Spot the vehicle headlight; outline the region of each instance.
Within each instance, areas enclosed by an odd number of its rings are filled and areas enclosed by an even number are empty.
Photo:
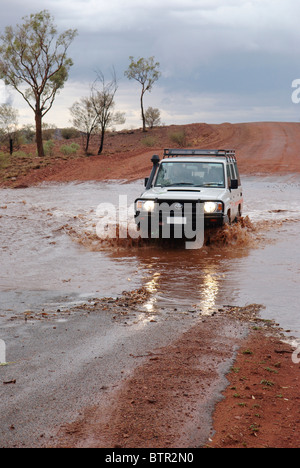
[[[142,211],[152,212],[153,211],[155,207],[155,203],[153,200],[149,200],[145,201],[139,200],[136,206],[137,210]]]
[[[152,212],[154,210],[155,206],[155,202],[150,200],[149,200],[145,202],[143,206],[144,210],[148,212]]]
[[[205,202],[204,205],[204,212],[208,214],[210,214],[218,212],[218,213],[222,212],[222,203],[218,202]]]

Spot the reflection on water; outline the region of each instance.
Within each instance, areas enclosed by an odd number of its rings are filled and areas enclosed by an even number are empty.
[[[150,314],[150,312],[154,312],[157,299],[156,296],[158,290],[160,273],[154,273],[153,278],[150,280],[146,282],[145,286],[147,290],[150,294],[148,301],[145,303],[144,307]]]
[[[300,214],[300,178],[270,178],[248,177],[243,180],[245,205],[244,214],[250,218],[248,225],[236,225],[222,232],[218,239],[212,236],[211,244],[200,250],[187,250],[173,246],[122,244],[101,244],[95,235],[97,220],[97,208],[100,202],[110,202],[118,206],[118,196],[126,194],[130,205],[142,190],[142,182],[132,184],[96,183],[44,185],[24,190],[0,190],[0,247],[1,261],[0,284],[0,313],[5,316],[32,310],[60,308],[73,302],[86,301],[89,297],[117,296],[124,290],[134,289],[144,285],[150,293],[149,299],[141,310],[140,322],[154,320],[157,313],[167,310],[175,315],[182,312],[208,315],[224,304],[230,304],[243,306],[247,303],[263,303],[266,307],[265,314],[277,320],[286,328],[292,328],[300,335],[300,316],[298,312],[299,261],[300,243],[299,238]]]
[[[207,315],[211,313],[211,310],[215,307],[219,289],[219,283],[218,279],[208,272],[204,277],[204,281],[202,291],[201,301],[203,314]]]
[[[216,311],[219,304],[226,303],[232,298],[232,290],[228,296],[226,288],[226,278],[230,271],[230,263],[234,258],[246,255],[247,250],[242,249],[238,254],[230,249],[225,253],[220,254],[218,249],[207,248],[202,250],[188,251],[184,249],[165,249],[157,247],[153,248],[131,250],[131,254],[143,268],[146,286],[151,295],[145,307],[148,312],[167,310],[171,310],[177,313],[184,311],[193,312],[198,315],[209,315]],[[111,251],[110,255],[115,258],[117,254]]]

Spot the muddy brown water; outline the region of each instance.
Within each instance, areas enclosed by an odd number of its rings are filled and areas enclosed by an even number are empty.
[[[151,294],[141,310],[140,321],[148,320],[151,315],[162,314],[166,311],[175,315],[183,310],[196,317],[211,313],[225,305],[262,304],[265,308],[260,312],[263,318],[274,319],[293,336],[300,339],[299,289],[300,277],[300,176],[289,175],[277,177],[243,177],[244,205],[244,224],[232,226],[220,234],[213,233],[210,244],[199,250],[188,250],[172,246],[140,244],[135,240],[100,240],[96,235],[96,229],[101,218],[99,214],[99,204],[108,203],[118,212],[120,194],[129,206],[129,222],[132,227],[132,202],[143,190],[142,181],[128,184],[114,181],[59,184],[47,184],[20,190],[0,189],[0,320],[4,323],[7,318],[23,315],[31,311],[61,310],[100,297],[116,297],[123,291],[145,286]],[[107,216],[106,222],[113,227],[114,209]]]

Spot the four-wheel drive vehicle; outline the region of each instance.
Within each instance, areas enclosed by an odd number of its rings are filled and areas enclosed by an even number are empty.
[[[142,231],[142,224],[146,219],[148,223],[148,233],[154,232],[150,218],[157,214],[158,223],[160,228],[166,224],[171,225],[185,225],[188,221],[194,224],[197,216],[197,205],[202,204],[202,214],[205,226],[220,226],[232,222],[242,215],[243,199],[241,183],[234,150],[175,149],[165,149],[162,161],[156,154],[152,158],[153,167],[150,177],[145,180],[145,190],[135,202],[135,219],[138,226]]]

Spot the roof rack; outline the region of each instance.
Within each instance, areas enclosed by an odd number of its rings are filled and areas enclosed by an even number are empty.
[[[235,150],[223,149],[207,149],[209,150],[203,149],[164,149],[164,158],[176,157],[181,156],[217,156],[228,157],[234,159],[235,159]]]

